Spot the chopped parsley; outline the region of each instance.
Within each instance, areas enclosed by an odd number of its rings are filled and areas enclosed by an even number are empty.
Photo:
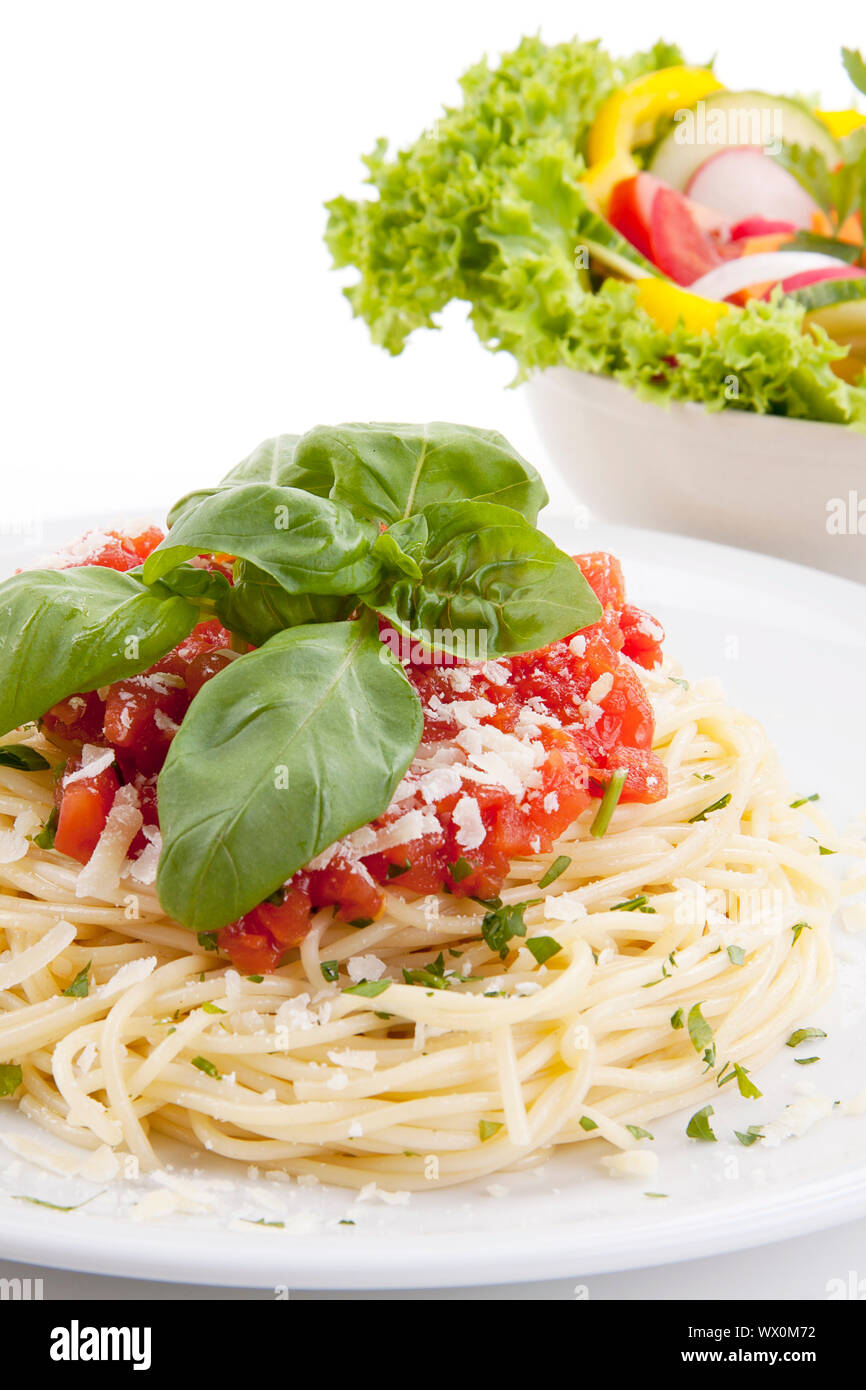
[[[755,1143],[762,1135],[763,1126],[759,1125],[750,1125],[745,1132],[738,1131],[734,1131],[737,1140],[744,1146],[749,1147]]]
[[[633,1137],[637,1140],[647,1139],[653,1141],[654,1137],[650,1132],[636,1125],[627,1124],[626,1127]]]
[[[804,921],[800,921],[792,927],[793,937],[791,945],[795,945],[803,931],[812,929],[810,924]]]
[[[727,949],[727,953],[731,963],[740,966],[744,964],[745,956],[745,951],[743,947],[735,945],[730,945]]]
[[[526,943],[527,949],[531,952],[539,965],[543,964],[562,950],[561,945],[551,936],[543,935],[531,938]]]
[[[198,1056],[192,1059],[192,1065],[207,1075],[215,1079],[222,1079],[221,1073],[213,1062],[202,1056]]]
[[[549,866],[541,878],[538,884],[539,888],[545,888],[551,885],[570,865],[572,861],[571,856],[561,855],[554,860]]]
[[[790,806],[793,810],[799,808],[810,802],[817,802],[820,798],[818,792],[810,795],[799,798],[790,803]]]
[[[688,823],[704,822],[709,814],[725,808],[730,802],[732,798],[732,793],[727,793],[714,803],[695,815],[689,818]]]
[[[580,1126],[586,1131],[589,1132],[598,1129],[598,1124],[585,1114],[579,1121]]]
[[[21,1085],[23,1080],[23,1074],[22,1067],[17,1064],[0,1064],[0,1098],[11,1097]]]
[[[41,849],[53,849],[59,817],[58,809],[54,807],[51,812],[46,822],[38,834],[33,837],[33,843]]]
[[[699,1003],[691,1007],[688,1016],[688,1027],[689,1035],[696,1052],[703,1055],[703,1059],[708,1068],[715,1064],[716,1054],[713,1031],[711,1027],[703,1017]]]
[[[346,988],[343,993],[368,997],[376,997],[388,989],[392,981],[388,979],[382,979],[374,981],[364,980],[353,986]]]
[[[678,1008],[670,1018],[671,1027],[675,1030],[683,1029],[685,1025],[683,1010],[682,1008]]]
[[[786,1042],[786,1046],[793,1048],[798,1046],[804,1041],[810,1039],[823,1039],[827,1037],[827,1033],[823,1030],[819,1028],[809,1027],[804,1027],[792,1033]]]
[[[470,876],[474,871],[473,865],[469,863],[464,856],[460,856],[454,863],[448,866],[449,872],[454,882],[458,883],[463,881]]]
[[[498,954],[503,961],[507,957],[510,941],[515,937],[526,937],[526,927],[524,915],[527,908],[536,904],[542,900],[536,899],[511,905],[504,905],[496,899],[497,905],[492,907],[485,915],[482,922],[482,935],[490,950]]]
[[[748,1069],[736,1063],[726,1063],[717,1081],[718,1086],[720,1087],[735,1079],[737,1084],[740,1095],[744,1098],[753,1099],[761,1098],[763,1094],[749,1077]]]
[[[217,933],[212,931],[201,931],[197,933],[197,940],[200,947],[205,951],[214,952],[218,951]]]
[[[84,998],[89,996],[89,974],[92,964],[91,960],[76,976],[69,986],[62,991],[63,996],[75,998]]]
[[[412,867],[411,862],[407,860],[403,865],[389,862],[386,873],[389,880],[400,876],[410,871]]]
[[[690,687],[689,683],[686,679],[669,676],[668,680],[672,683],[678,686],[685,691],[689,691]]]
[[[329,982],[335,982],[339,976],[339,965],[337,960],[330,960],[320,963],[320,970],[325,980]]]
[[[479,1135],[482,1143],[487,1141],[503,1128],[502,1123],[485,1120],[479,1121]]]
[[[707,1105],[693,1114],[688,1123],[686,1130],[687,1137],[706,1142],[716,1142],[717,1138],[710,1125],[709,1118],[714,1112],[712,1105]]]
[[[801,1058],[795,1058],[794,1060],[797,1065],[808,1065],[819,1061],[820,1057],[816,1055],[811,1057]]]
[[[354,919],[349,919],[349,925],[361,929],[371,925],[374,920],[372,917],[359,917]]]
[[[648,905],[648,901],[646,895],[641,894],[630,900],[623,901],[612,906],[609,911],[638,911],[644,913],[656,914],[656,909]]]
[[[403,968],[403,976],[405,983],[425,986],[434,989],[448,989],[450,983],[445,974],[444,954],[440,951],[436,959],[427,963],[424,967],[413,969]]]
[[[264,979],[264,976],[260,974],[254,974],[246,977],[249,982],[256,983],[262,983]]]
[[[227,1012],[211,1001],[206,1001],[202,1006],[203,1011],[210,1014],[224,1015]]]

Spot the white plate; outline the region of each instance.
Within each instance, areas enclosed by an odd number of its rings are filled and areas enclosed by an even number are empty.
[[[414,1195],[406,1206],[362,1201],[337,1190],[237,1176],[223,1163],[174,1151],[168,1179],[194,1174],[210,1210],[137,1225],[127,1214],[152,1179],[111,1187],[78,1212],[63,1214],[14,1200],[21,1193],[66,1205],[100,1192],[100,1185],[48,1173],[0,1148],[0,1256],[90,1272],[214,1284],[344,1289],[443,1286],[575,1276],[710,1255],[809,1232],[866,1214],[866,1116],[835,1113],[804,1136],[773,1149],[739,1146],[732,1129],[775,1118],[805,1084],[834,1099],[848,1101],[866,1089],[866,938],[838,930],[839,981],[832,1003],[805,1023],[822,1025],[831,1036],[817,1047],[823,1061],[804,1070],[787,1050],[759,1075],[765,1099],[749,1103],[725,1090],[715,1099],[716,1146],[685,1139],[683,1114],[653,1124],[661,1171],[651,1182],[609,1179],[599,1168],[600,1145],[561,1154],[538,1171],[497,1177],[493,1183]],[[866,810],[866,742],[862,735],[866,666],[866,589],[833,576],[701,541],[621,528],[597,528],[581,533],[566,521],[547,524],[560,543],[574,550],[609,548],[624,559],[631,599],[660,616],[668,631],[668,648],[693,676],[720,674],[732,699],[762,718],[783,752],[796,793],[821,792],[823,804],[843,825]],[[16,1109],[0,1106],[0,1139],[36,1135]],[[39,550],[77,533],[74,521],[49,528]],[[286,1222],[283,1227],[236,1228],[237,1217]],[[646,1186],[669,1195],[664,1200],[644,1196]],[[8,557],[7,569],[24,560],[24,550]]]

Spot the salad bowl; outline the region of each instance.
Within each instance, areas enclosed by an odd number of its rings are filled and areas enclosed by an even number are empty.
[[[826,423],[731,410],[711,412],[698,403],[678,402],[665,407],[641,398],[612,379],[555,366],[536,375],[523,387],[537,432],[561,478],[598,519],[665,530],[755,550],[866,582],[866,435]]]

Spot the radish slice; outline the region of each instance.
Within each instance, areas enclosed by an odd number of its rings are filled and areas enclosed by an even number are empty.
[[[832,267],[809,271],[805,271],[787,278],[781,282],[781,288],[783,292],[790,293],[820,282],[835,280],[849,280],[866,277],[866,270],[848,265],[845,269]],[[770,290],[763,298],[769,298]]]
[[[839,259],[815,252],[781,251],[742,256],[712,269],[689,286],[690,292],[714,300],[722,300],[751,285],[781,281],[803,272],[828,267],[850,272],[851,267]]]
[[[704,161],[689,180],[686,191],[689,198],[712,207],[735,222],[756,216],[794,223],[796,227],[807,228],[811,226],[812,214],[818,210],[817,205],[796,179],[760,149],[746,145],[720,151]]]

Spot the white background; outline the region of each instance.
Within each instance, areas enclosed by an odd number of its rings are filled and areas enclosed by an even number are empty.
[[[453,419],[502,429],[528,451],[535,443],[520,393],[504,390],[513,373],[510,360],[481,351],[458,304],[446,316],[447,333],[420,333],[398,360],[371,346],[363,323],[353,320],[322,242],[325,198],[361,192],[361,157],[383,133],[404,144],[459,95],[455,79],[466,67],[540,27],[546,39],[600,35],[613,53],[629,53],[662,35],[676,40],[695,63],[718,54],[717,70],[725,84],[822,93],[829,104],[850,105],[852,90],[838,60],[839,44],[864,44],[861,6],[853,0],[830,0],[816,13],[740,1],[595,5],[544,0],[438,0],[434,6],[395,0],[287,2],[41,0],[0,6],[0,185],[3,194],[0,413],[4,527],[43,513],[135,510],[213,481],[267,435],[345,419]]]
[[[218,476],[266,435],[336,420],[449,418],[502,429],[543,465],[519,392],[506,392],[512,365],[479,349],[459,305],[447,311],[444,333],[421,333],[398,360],[370,347],[364,325],[353,321],[322,242],[325,198],[361,192],[360,156],[382,134],[406,143],[457,95],[456,76],[485,51],[494,53],[540,27],[546,39],[600,35],[613,52],[628,53],[664,34],[698,63],[717,53],[717,72],[727,85],[822,94],[826,105],[850,105],[852,93],[838,60],[840,43],[864,46],[861,4],[840,0],[811,13],[740,0],[603,6],[547,0],[439,0],[432,6],[371,0],[366,3],[177,3],[48,3],[0,9],[0,153],[2,298],[0,302],[0,451],[3,485],[2,534],[48,515],[146,511]],[[866,1258],[866,1222],[844,1230],[739,1257],[595,1281],[597,1297],[823,1297],[823,1278],[842,1274]],[[106,1296],[106,1281],[49,1277],[57,1294]],[[569,1297],[565,1285],[547,1288],[547,1296]],[[554,499],[564,501],[563,485],[553,478]]]

